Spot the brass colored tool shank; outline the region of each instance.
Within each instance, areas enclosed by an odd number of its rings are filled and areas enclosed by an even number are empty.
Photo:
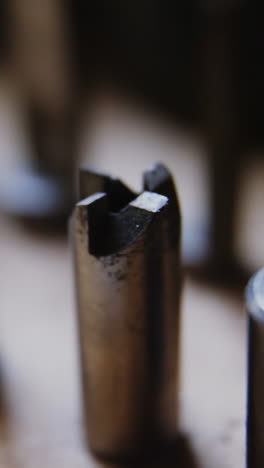
[[[86,197],[76,205],[73,216],[72,225],[74,245],[77,297],[78,303],[79,325],[84,408],[88,442],[93,451],[105,457],[119,459],[135,457],[139,454],[157,449],[176,439],[178,421],[177,398],[179,374],[178,370],[179,352],[179,307],[181,284],[181,273],[179,253],[180,245],[180,212],[171,176],[163,166],[158,165],[144,175],[144,191],[137,197],[117,179],[87,171],[81,173],[81,197]],[[166,192],[167,196],[155,192],[154,188]]]

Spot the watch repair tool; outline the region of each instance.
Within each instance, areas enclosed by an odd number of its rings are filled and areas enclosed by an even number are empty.
[[[144,191],[139,195],[134,194],[118,179],[86,170],[80,170],[80,196],[82,200],[75,206],[71,225],[74,247],[76,281],[84,409],[88,444],[97,455],[120,460],[133,458],[143,454],[155,453],[176,440],[178,420],[177,397],[179,378],[179,341],[181,276],[180,253],[180,228],[181,222],[179,206],[172,178],[166,168],[161,165],[157,165],[144,174],[143,183]]]
[[[247,419],[247,468],[262,468],[264,465],[264,408],[263,404],[264,392],[264,268],[254,275],[247,288],[246,296],[248,315],[248,366]]]

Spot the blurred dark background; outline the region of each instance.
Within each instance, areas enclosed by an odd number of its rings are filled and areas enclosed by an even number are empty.
[[[3,73],[19,104],[20,114],[23,118],[23,131],[29,143],[27,156],[8,178],[8,184],[3,180],[0,192],[0,204],[5,211],[47,227],[64,225],[74,201],[77,167],[82,160],[81,151],[85,139],[90,142],[98,113],[107,114],[105,102],[110,100],[112,110],[120,108],[120,102],[132,116],[132,108],[151,121],[156,120],[161,135],[165,128],[175,135],[180,133],[188,141],[196,140],[196,145],[204,153],[207,188],[206,205],[186,229],[185,242],[186,262],[196,269],[197,258],[202,259],[200,270],[207,275],[219,277],[226,275],[243,281],[248,273],[237,253],[238,228],[237,223],[238,204],[241,197],[241,175],[254,155],[261,159],[263,91],[263,50],[264,40],[259,1],[231,0],[210,2],[194,0],[182,2],[162,1],[104,1],[94,2],[66,0],[48,1],[19,0],[1,1],[1,52]],[[113,166],[117,173],[126,160],[128,168],[120,174],[129,178],[129,155],[124,150],[121,163]],[[92,160],[91,149],[87,144],[84,160],[96,167],[101,155]],[[194,204],[199,189],[192,185]],[[162,161],[166,156],[161,152],[154,157]],[[180,157],[175,144],[175,159]],[[176,177],[177,184],[181,187],[180,177]],[[127,146],[131,147],[131,141],[128,135]],[[240,211],[245,211],[244,200]],[[140,159],[144,160],[144,147]]]

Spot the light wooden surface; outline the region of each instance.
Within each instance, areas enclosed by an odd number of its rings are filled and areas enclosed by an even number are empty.
[[[62,238],[35,234],[26,230],[22,225],[2,216],[0,236],[0,306],[0,384],[0,468],[118,468],[117,465],[104,463],[94,459],[84,446],[82,435],[82,420],[80,402],[77,348],[71,262],[67,241]],[[165,468],[240,468],[244,466],[244,453],[246,326],[242,299],[231,293],[212,289],[187,278],[183,297],[182,364],[182,380],[181,393],[179,397],[182,417],[182,429],[186,434],[194,460],[182,456],[182,448],[175,452],[175,458],[141,465]],[[164,154],[168,164],[171,160],[179,184],[184,210],[203,199],[203,191],[198,183],[191,185],[188,170],[197,166],[189,165],[187,157],[184,167],[175,162],[175,153],[191,152],[179,144],[176,150],[169,144],[162,143],[159,148],[155,145],[155,154],[146,148],[144,159],[138,156],[136,162],[133,156],[133,144],[135,154],[139,154],[142,143],[138,143],[140,137],[127,137],[121,132],[121,142],[116,138],[111,141],[119,147],[126,148],[129,154],[126,160],[119,156],[113,162],[102,147],[108,148],[107,139],[97,138],[96,162],[98,167],[112,167],[114,174],[118,168],[121,175],[127,175],[127,181],[137,184],[139,171],[153,159],[161,159]],[[11,130],[8,125],[1,130],[2,148],[15,148],[13,139],[6,143]],[[149,138],[153,148],[154,136]],[[91,161],[96,156],[91,152]]]

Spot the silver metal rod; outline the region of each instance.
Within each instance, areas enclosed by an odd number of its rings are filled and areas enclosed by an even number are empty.
[[[247,414],[247,468],[263,468],[264,464],[264,269],[261,269],[251,280],[248,285],[246,294],[248,314],[248,389]]]

